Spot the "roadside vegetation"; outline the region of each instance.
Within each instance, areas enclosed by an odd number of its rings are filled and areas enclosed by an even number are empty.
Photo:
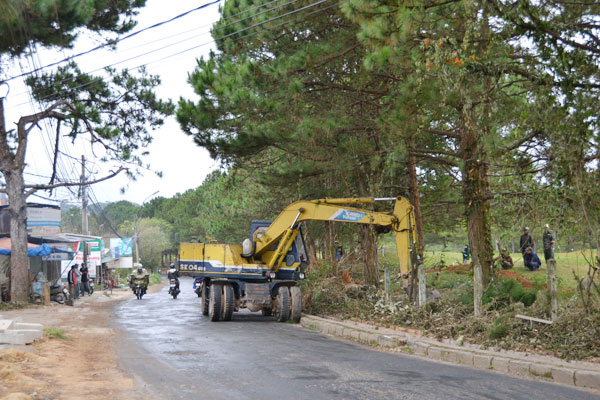
[[[413,328],[434,336],[473,341],[488,346],[551,352],[565,358],[589,359],[600,356],[593,338],[598,336],[600,249],[600,184],[598,110],[600,106],[600,48],[594,20],[600,12],[599,4],[556,1],[511,3],[476,1],[419,1],[408,7],[385,1],[344,0],[337,4],[303,2],[274,7],[255,14],[254,7],[268,6],[269,2],[226,2],[212,31],[217,50],[200,59],[187,78],[195,94],[178,102],[176,116],[182,130],[223,167],[208,174],[201,186],[168,198],[158,197],[141,206],[124,201],[100,206],[92,211],[97,218],[91,230],[103,235],[132,235],[133,215],[139,217],[141,256],[147,269],[157,268],[161,253],[186,242],[218,242],[239,244],[248,237],[251,219],[273,219],[286,204],[302,199],[403,196],[414,205],[415,234],[414,253],[424,259],[432,302],[420,307],[404,293],[392,240],[370,226],[311,221],[303,225],[311,265],[304,286],[306,311]],[[549,319],[545,266],[533,273],[522,266],[519,233],[528,225],[543,259],[542,234],[547,223],[556,234],[559,299],[558,318],[549,326],[519,321],[516,314]],[[498,250],[496,243],[511,250],[515,267],[507,272],[493,269]],[[65,226],[76,233],[81,226],[78,208],[65,211]],[[391,299],[383,295],[383,270],[391,270]],[[468,242],[472,253],[465,267],[460,252]],[[391,203],[381,202],[372,209],[390,211]],[[335,257],[338,246],[345,251],[340,261]],[[415,278],[417,262],[406,273]],[[267,20],[281,23],[258,29]]]

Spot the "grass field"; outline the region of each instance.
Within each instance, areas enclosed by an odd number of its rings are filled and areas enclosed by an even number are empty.
[[[583,277],[587,274],[588,268],[586,260],[593,260],[594,253],[588,250],[583,252],[579,251],[563,253],[556,253],[555,258],[557,262],[557,275],[559,283],[559,287],[568,288],[576,288],[576,282],[573,272],[579,277]],[[451,265],[462,264],[462,254],[458,252],[426,251],[424,256],[424,260],[426,268],[431,269],[438,267],[443,264],[447,266]],[[540,283],[545,282],[547,273],[546,264],[544,260],[543,254],[538,254],[543,264],[539,270],[533,272],[524,267],[523,263],[523,259],[520,253],[511,253],[515,267],[511,270],[522,275],[531,281]],[[397,261],[394,248],[386,249],[384,260],[389,266],[397,265]]]
[[[571,288],[576,288],[576,282],[573,272],[578,276],[582,277],[586,275],[588,270],[588,265],[586,260],[593,260],[592,251],[578,252],[556,253],[555,257],[557,264],[557,275],[560,287]],[[523,264],[523,259],[520,253],[513,253],[512,255],[515,267],[512,270],[533,281],[545,281],[547,272],[546,265],[543,254],[537,254],[539,255],[543,265],[538,271],[529,271]],[[455,252],[426,252],[425,257],[425,264],[427,268],[433,268],[443,260],[446,265],[462,264],[462,254]]]

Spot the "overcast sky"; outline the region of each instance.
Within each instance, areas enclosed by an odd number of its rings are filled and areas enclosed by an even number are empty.
[[[151,74],[161,75],[162,84],[158,91],[161,98],[169,98],[176,102],[181,97],[194,98],[193,91],[186,81],[188,73],[195,67],[197,59],[208,54],[214,47],[210,33],[210,26],[219,19],[218,3],[172,22],[145,32],[119,43],[116,51],[100,50],[75,59],[84,72],[91,72],[116,63],[115,68],[133,68],[148,62],[147,69]],[[160,196],[169,197],[200,185],[207,174],[219,166],[211,159],[207,151],[194,144],[191,138],[182,132],[175,118],[171,116],[163,127],[153,133],[154,141],[149,148],[150,154],[145,160],[155,170],[163,172],[161,179],[149,170],[135,182],[129,182],[125,175],[94,185],[92,199],[99,201],[117,201],[123,199],[139,203],[158,190]],[[46,181],[51,172],[51,142],[55,135],[54,126],[42,125],[42,131],[38,130],[31,133],[27,154],[26,182]],[[210,1],[177,0],[173,1],[149,0],[138,16],[136,31],[193,9]],[[25,59],[11,66],[8,76],[31,70],[34,66],[45,65],[99,45],[98,38],[87,35],[81,37],[72,51],[39,49],[37,56]],[[7,125],[15,124],[20,116],[40,111],[32,105],[23,81],[13,80],[10,84],[10,91],[5,104]],[[79,160],[83,153],[90,162],[87,167],[99,177],[107,173],[111,166],[102,166],[87,145],[73,144],[64,139],[59,143],[67,154]],[[68,156],[62,156],[60,162],[59,177],[63,180],[79,179],[82,165]],[[62,189],[52,194],[52,198],[77,200],[77,189],[70,191]],[[41,198],[32,196],[27,201],[49,203]],[[173,54],[196,47],[175,57]],[[5,94],[6,88],[0,88],[0,96]],[[128,187],[124,194],[119,190],[123,187]],[[47,198],[48,192],[38,192]]]

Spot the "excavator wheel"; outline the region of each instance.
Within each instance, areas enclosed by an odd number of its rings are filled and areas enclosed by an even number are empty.
[[[290,320],[296,323],[300,323],[302,308],[302,298],[301,289],[297,286],[293,286],[289,288],[291,300],[291,310]]]
[[[275,311],[275,316],[278,322],[285,322],[289,319],[290,313],[290,293],[288,287],[284,286],[279,286],[277,297],[279,301],[279,305],[276,312]]]
[[[228,321],[232,320],[235,304],[235,299],[233,287],[230,285],[223,285],[223,293],[224,297],[223,302],[223,312],[222,321]]]
[[[202,314],[208,317],[209,313],[210,299],[209,288],[204,281],[201,285],[201,294]]]
[[[222,297],[223,287],[220,285],[212,284],[210,287],[210,296],[209,313],[209,317],[211,321],[218,321],[221,319],[222,309]]]

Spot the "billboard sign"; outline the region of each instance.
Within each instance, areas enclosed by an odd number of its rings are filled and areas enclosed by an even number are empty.
[[[129,257],[133,256],[133,242],[132,238],[110,238],[110,249],[114,258]]]

